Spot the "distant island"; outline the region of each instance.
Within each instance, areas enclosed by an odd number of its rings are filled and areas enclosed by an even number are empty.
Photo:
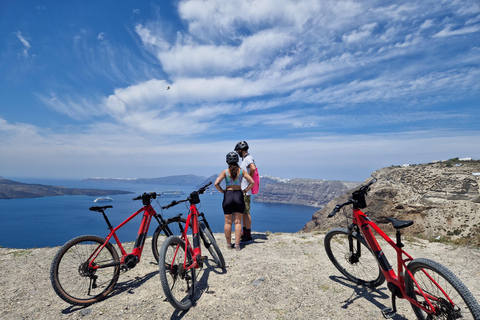
[[[197,185],[201,183],[207,179],[206,177],[193,175],[192,173],[187,175],[179,175],[163,177],[155,178],[113,178],[97,177],[93,177],[82,180],[82,181],[87,182],[110,183],[123,183],[146,184],[173,185]]]
[[[68,188],[61,186],[55,186],[36,184],[28,184],[6,179],[0,177],[0,199],[29,198],[47,197],[52,196],[75,195],[102,196],[124,194],[129,194],[134,193],[129,191],[115,190],[88,189]]]

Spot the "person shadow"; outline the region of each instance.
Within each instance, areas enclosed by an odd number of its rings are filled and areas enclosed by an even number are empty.
[[[241,244],[242,248],[244,246],[255,244],[263,243],[267,241],[268,241],[268,235],[265,233],[252,233],[252,237],[253,241],[248,243],[249,242],[245,243],[242,242]]]
[[[366,286],[358,285],[353,283],[346,278],[337,276],[330,276],[329,278],[333,281],[353,290],[351,296],[343,302],[342,308],[346,309],[356,301],[360,299],[365,299],[370,303],[376,306],[379,310],[379,318],[384,318],[381,315],[381,311],[387,307],[391,307],[390,303],[387,305],[384,304],[385,300],[391,303],[391,298],[390,293],[386,287],[375,288],[371,288]],[[397,314],[390,319],[399,320],[408,320],[408,319],[398,314]]]

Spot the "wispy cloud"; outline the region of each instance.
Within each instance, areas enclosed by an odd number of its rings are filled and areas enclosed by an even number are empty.
[[[86,127],[81,130],[66,130],[60,133],[22,123],[9,123],[0,117],[0,146],[3,152],[10,154],[8,158],[0,157],[0,166],[9,168],[13,172],[21,170],[25,176],[39,176],[38,168],[31,165],[31,159],[35,159],[35,163],[45,163],[42,168],[42,176],[54,176],[60,167],[72,177],[84,178],[90,176],[141,177],[150,177],[159,175],[193,173],[208,175],[218,173],[223,167],[225,155],[240,138],[228,137],[210,141],[191,141],[159,140],[156,136],[146,135],[141,132],[103,123]],[[314,137],[302,135],[276,139],[269,138],[249,139],[249,143],[263,173],[290,178],[311,178],[361,181],[368,178],[370,173],[380,168],[407,163],[421,163],[461,156],[470,157],[476,148],[480,137],[478,131],[458,133],[450,131],[435,130],[361,135],[327,134],[321,137]],[[352,165],[352,155],[356,155],[355,165]],[[195,161],[196,155],[201,155],[201,161]],[[160,173],[162,168],[168,168],[168,172]],[[22,149],[16,148],[17,143],[22,143]],[[473,150],[468,154],[464,150]],[[289,157],[284,157],[287,150]]]
[[[476,25],[477,26],[460,27],[462,28],[455,29],[455,25],[448,25],[442,30],[433,36],[436,37],[447,37],[466,34],[476,33],[480,32],[480,26]]]
[[[30,43],[27,41],[20,31],[17,31],[15,34],[23,46],[24,47],[22,51],[21,55],[26,58],[30,55],[29,54],[28,52],[31,47]]]

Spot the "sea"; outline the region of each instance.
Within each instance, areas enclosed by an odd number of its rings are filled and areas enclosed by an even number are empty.
[[[141,201],[132,201],[134,197],[146,192],[159,192],[171,190],[178,190],[186,193],[178,197],[160,197],[152,204],[155,210],[166,218],[182,213],[186,219],[188,212],[188,207],[186,202],[166,210],[160,209],[174,200],[186,199],[190,192],[195,191],[195,186],[177,185],[160,185],[125,183],[104,183],[73,180],[22,179],[9,178],[14,181],[66,187],[71,188],[79,188],[132,191],[132,194],[120,195],[108,195],[114,201],[100,204],[93,202],[98,196],[65,196],[13,199],[0,199],[0,247],[24,249],[28,248],[53,247],[62,245],[69,240],[77,236],[91,234],[105,237],[109,232],[101,213],[89,211],[89,207],[97,205],[110,205],[114,207],[106,210],[107,215],[113,226],[118,225],[142,207]],[[301,230],[319,208],[297,205],[263,203],[252,201],[251,207],[252,225],[252,232],[280,232],[293,233]],[[217,192],[210,192],[216,187],[212,186],[200,197],[201,202],[197,206],[200,212],[204,212],[213,232],[224,233],[224,217],[222,207],[223,195]],[[142,215],[140,214],[120,229],[117,234],[122,242],[134,241],[138,232]],[[148,236],[152,235],[157,225],[156,221],[152,220]]]

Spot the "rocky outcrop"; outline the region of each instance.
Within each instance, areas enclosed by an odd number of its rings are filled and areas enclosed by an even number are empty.
[[[259,193],[254,197],[254,201],[258,202],[277,203],[284,203],[301,205],[317,207],[321,208],[331,200],[339,196],[348,190],[360,184],[359,182],[334,181],[328,180],[298,179],[285,180],[281,181],[270,178],[265,179],[261,177],[261,187]],[[263,180],[267,180],[264,186],[262,184]]]
[[[385,221],[385,217],[393,217],[406,220],[414,220],[414,226],[404,229],[407,234],[419,235],[429,238],[442,238],[461,239],[474,244],[480,244],[480,174],[480,161],[460,161],[456,158],[446,162],[385,168],[378,170],[371,175],[379,180],[373,185],[367,199],[368,207],[363,210],[377,223],[383,228],[390,228],[389,224]],[[311,221],[306,224],[303,231],[326,230],[339,223],[340,216],[333,219],[327,219],[327,215],[332,211],[335,205],[346,201],[353,190],[349,190],[346,194],[329,202],[326,206],[314,214]]]

